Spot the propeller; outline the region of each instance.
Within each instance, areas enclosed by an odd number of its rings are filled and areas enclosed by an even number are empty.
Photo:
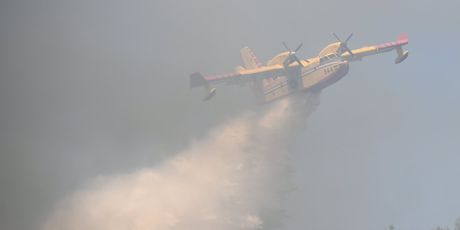
[[[300,43],[294,51],[293,51],[289,48],[285,42],[282,42],[283,45],[289,53],[288,57],[285,60],[283,64],[285,67],[290,66],[288,65],[294,62],[297,62],[301,67],[305,67],[304,66],[301,61],[300,61],[296,55],[296,52],[298,52],[302,46],[303,44],[304,43]],[[308,63],[308,60],[307,61]]]
[[[343,41],[338,37],[336,33],[333,33],[333,35],[340,43],[340,48],[342,53],[344,48],[348,53],[349,51],[350,55],[354,55],[352,51],[351,51],[347,45],[348,41],[350,40],[353,35],[353,33],[350,34],[345,41]]]

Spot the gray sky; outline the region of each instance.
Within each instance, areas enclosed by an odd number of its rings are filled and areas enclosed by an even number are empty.
[[[356,34],[349,44],[351,48],[393,40],[400,31],[409,33],[409,59],[400,65],[393,65],[394,53],[386,54],[353,64],[347,77],[324,91],[319,109],[310,119],[308,129],[300,136],[295,147],[294,180],[298,187],[286,202],[286,229],[381,229],[392,223],[400,229],[429,229],[437,225],[450,225],[460,214],[459,152],[460,83],[455,62],[458,58],[460,34],[458,27],[460,2],[453,1],[366,1],[362,0],[336,1],[223,1],[209,0],[187,1],[112,1],[2,0],[0,7],[0,229],[34,229],[59,200],[94,176],[127,172],[143,167],[159,164],[213,127],[252,107],[250,89],[236,87],[220,88],[215,100],[205,104],[201,103],[201,91],[188,90],[188,74],[198,70],[207,73],[229,72],[240,63],[239,48],[248,45],[264,62],[282,49],[282,40],[293,46],[301,42],[305,43],[298,56],[307,57],[316,55],[322,47],[333,41],[332,32],[345,36],[350,32]]]

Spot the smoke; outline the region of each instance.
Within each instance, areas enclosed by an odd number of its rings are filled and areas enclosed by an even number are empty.
[[[224,229],[268,229],[278,225],[282,209],[281,195],[290,187],[287,181],[289,146],[290,141],[304,125],[305,119],[314,109],[318,103],[319,94],[308,95],[306,104],[304,98],[291,98],[261,107],[259,112],[248,112],[212,131],[207,138],[198,141],[169,161],[158,167],[142,169],[127,175],[117,175],[96,178],[82,190],[73,194],[61,202],[43,225],[43,230],[104,229],[150,229],[202,229],[207,230]]]

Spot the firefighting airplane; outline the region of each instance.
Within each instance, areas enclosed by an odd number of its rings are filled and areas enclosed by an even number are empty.
[[[247,47],[242,48],[240,51],[244,66],[237,66],[235,72],[227,74],[211,76],[204,76],[199,73],[193,73],[190,77],[190,84],[191,88],[202,86],[206,89],[206,96],[202,99],[206,101],[212,98],[215,94],[217,89],[212,86],[223,83],[240,85],[252,82],[257,101],[261,103],[270,102],[298,92],[318,92],[327,87],[335,83],[347,74],[349,69],[349,63],[353,61],[360,61],[363,57],[395,50],[397,54],[395,61],[396,64],[400,63],[408,57],[409,52],[401,46],[408,44],[408,36],[405,34],[400,34],[395,42],[389,42],[378,45],[364,47],[352,50],[348,48],[347,44],[353,34],[350,34],[343,42],[334,32],[334,35],[337,41],[328,45],[321,51],[317,57],[301,60],[296,56],[296,52],[302,47],[301,43],[295,50],[291,50],[283,41],[283,44],[287,51],[279,54],[275,56],[264,65],[259,61],[251,50]]]

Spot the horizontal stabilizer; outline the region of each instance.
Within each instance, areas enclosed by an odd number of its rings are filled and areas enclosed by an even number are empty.
[[[190,87],[192,88],[196,87],[203,86],[207,85],[207,82],[201,73],[197,72],[190,75]]]

